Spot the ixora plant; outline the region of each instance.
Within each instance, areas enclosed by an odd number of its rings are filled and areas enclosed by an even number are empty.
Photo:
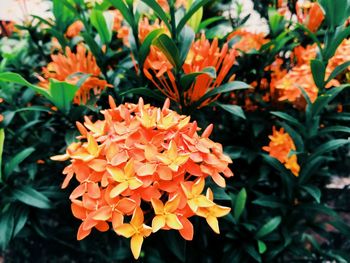
[[[10,21],[0,21],[0,248],[3,258],[14,262],[33,261],[68,262],[86,260],[102,262],[166,262],[170,258],[175,262],[350,262],[348,208],[343,197],[349,190],[331,190],[326,187],[334,178],[349,177],[350,91],[350,4],[349,0],[289,1],[253,1],[254,11],[260,14],[265,30],[259,26],[251,30],[246,26],[250,16],[242,16],[243,6],[236,1],[190,0],[106,0],[94,1],[72,0],[52,0],[52,17],[47,19],[36,16],[20,25]]]

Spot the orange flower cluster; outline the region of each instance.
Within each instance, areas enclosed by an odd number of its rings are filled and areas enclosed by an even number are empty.
[[[292,55],[296,58],[296,65],[289,71],[286,74],[277,76],[272,75],[272,82],[279,94],[279,101],[286,100],[294,103],[297,106],[303,104],[302,94],[298,87],[303,87],[313,103],[316,99],[318,94],[318,89],[315,84],[313,78],[310,65],[310,61],[316,58],[317,48],[317,44],[307,46],[306,48],[299,46],[295,48]],[[326,69],[325,79],[327,79],[333,70],[338,66],[345,62],[350,60],[350,40],[345,39],[340,45],[336,51],[334,56],[330,59]],[[340,85],[340,83],[337,79],[333,79],[327,84],[326,88]]]
[[[305,25],[310,31],[315,32],[316,32],[319,27],[324,19],[325,18],[324,13],[319,3],[315,2],[305,1],[298,1],[296,4],[296,12],[299,23],[301,23]]]
[[[240,29],[233,32],[228,36],[228,40],[231,40],[237,37],[238,41],[232,45],[232,48],[240,51],[246,53],[253,50],[258,50],[260,49],[262,45],[266,44],[269,40],[265,38],[265,34],[263,33],[254,33]]]
[[[296,154],[291,152],[297,150],[292,139],[288,133],[286,133],[282,127],[278,132],[274,126],[273,128],[273,134],[269,136],[270,142],[268,146],[264,146],[262,150],[269,152],[269,155],[277,159],[288,169],[296,176],[299,176],[300,167],[297,162],[297,158]]]
[[[201,39],[197,40],[192,45],[182,68],[186,74],[203,71],[202,70],[207,67],[214,67],[216,70],[217,76],[215,80],[210,76],[206,74],[199,75],[194,83],[185,91],[181,94],[181,87],[179,88],[172,70],[173,68],[172,64],[168,61],[164,54],[157,48],[152,46],[149,55],[146,60],[144,66],[144,74],[164,95],[173,100],[186,106],[191,105],[203,97],[205,93],[221,85],[235,61],[236,55],[236,51],[233,49],[229,49],[228,44],[224,44],[221,49],[218,45],[218,40],[215,38],[211,44],[203,34]],[[205,101],[198,106],[202,108],[218,98],[213,98]],[[229,80],[230,82],[233,77]]]
[[[74,175],[80,184],[70,195],[73,215],[83,221],[78,230],[77,238],[80,240],[88,236],[93,228],[103,231],[108,231],[110,221],[113,229],[117,234],[131,239],[131,249],[134,257],[138,259],[144,238],[161,229],[167,230],[172,229],[178,230],[184,239],[192,241],[193,227],[188,218],[196,215],[204,218],[215,232],[219,233],[218,218],[229,214],[230,208],[217,205],[213,201],[213,192],[208,188],[204,196],[205,179],[210,176],[220,187],[225,187],[225,180],[223,176],[229,177],[234,176],[228,166],[233,161],[223,153],[222,146],[208,138],[212,130],[212,124],[199,136],[196,122],[190,122],[190,117],[180,115],[169,109],[170,99],[166,101],[162,109],[147,105],[140,99],[138,104],[125,104],[117,107],[110,97],[110,109],[102,111],[104,119],[93,122],[86,116],[84,124],[76,123],[81,134],[78,138],[80,142],[71,143],[64,155],[52,157],[52,159],[62,161],[70,159],[71,163],[62,171],[66,176],[62,188],[66,187]],[[150,220],[148,226],[144,220],[145,213]],[[132,215],[131,221],[127,219]]]
[[[39,85],[45,88],[48,88],[50,78],[52,78],[61,81],[66,81],[70,83],[75,84],[81,79],[81,75],[78,73],[91,74],[91,76],[83,83],[75,94],[74,103],[79,104],[85,104],[89,100],[91,90],[96,95],[100,94],[106,87],[110,87],[106,80],[99,79],[101,72],[91,52],[86,50],[85,46],[82,44],[78,44],[76,53],[72,52],[69,47],[66,47],[66,54],[51,55],[52,62],[49,63],[43,70],[44,77],[39,77],[40,82]]]

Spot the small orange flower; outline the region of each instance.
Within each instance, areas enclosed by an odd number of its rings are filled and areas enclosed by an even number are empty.
[[[84,26],[83,22],[79,20],[78,20],[74,22],[68,27],[68,28],[66,32],[66,36],[69,38],[73,38],[79,35],[79,33],[83,30]]]
[[[50,78],[52,78],[61,81],[66,81],[75,85],[81,78],[78,73],[90,74],[91,76],[81,85],[74,98],[74,103],[79,104],[85,104],[89,100],[91,90],[95,96],[99,94],[106,88],[111,86],[106,81],[99,78],[101,72],[97,64],[95,59],[90,51],[87,51],[83,44],[78,44],[76,53],[72,52],[69,47],[66,47],[66,54],[51,55],[52,62],[51,62],[45,67],[43,69],[44,78],[40,77],[40,86],[48,88]]]
[[[105,119],[93,122],[86,117],[84,124],[76,123],[81,135],[77,137],[80,142],[72,143],[67,149],[65,154],[50,158],[59,161],[70,160],[70,164],[64,169],[63,173],[66,177],[61,188],[67,187],[71,179],[75,177],[79,184],[70,195],[73,215],[82,221],[77,234],[77,239],[81,240],[90,234],[93,228],[102,231],[108,230],[110,223],[117,234],[131,239],[131,249],[135,259],[139,257],[143,240],[153,232],[172,229],[178,230],[185,240],[193,240],[193,226],[188,218],[197,215],[205,218],[215,232],[219,233],[217,218],[224,216],[229,212],[230,208],[215,205],[211,190],[208,195],[203,195],[206,177],[210,177],[221,187],[225,186],[225,177],[234,176],[228,166],[232,162],[230,158],[224,154],[221,145],[212,141],[208,138],[213,128],[211,124],[200,136],[196,122],[190,122],[190,118],[168,109],[170,102],[168,98],[162,109],[144,104],[142,98],[137,105],[127,103],[117,107],[110,97],[110,109],[102,111]],[[145,213],[153,228],[147,226],[144,221]],[[131,222],[126,223],[125,219],[132,214]],[[142,208],[150,206],[154,209],[142,211]]]
[[[316,32],[319,27],[324,19],[325,17],[322,9],[318,2],[303,1],[301,4],[299,0],[296,4],[296,9],[297,15],[299,22],[304,24],[310,31],[315,32]]]
[[[297,162],[297,157],[295,153],[291,153],[297,150],[292,139],[288,133],[286,133],[282,127],[278,132],[273,125],[273,134],[269,136],[270,142],[268,146],[264,146],[262,150],[269,152],[269,155],[279,160],[288,169],[296,176],[300,175],[299,174],[300,168]]]

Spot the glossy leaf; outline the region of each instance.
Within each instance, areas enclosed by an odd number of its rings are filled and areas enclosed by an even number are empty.
[[[168,35],[164,34],[160,34],[158,37],[153,40],[153,45],[157,46],[167,58],[172,65],[177,69],[180,69],[182,66],[179,55],[179,51],[174,42]]]
[[[311,60],[310,65],[311,65],[311,69],[314,81],[316,85],[319,89],[323,89],[324,85],[325,72],[326,70],[325,66],[322,61],[315,59],[313,60]]]
[[[255,237],[259,239],[269,234],[275,230],[280,225],[281,221],[282,220],[280,216],[278,216],[271,219],[260,228],[256,234]]]
[[[18,153],[8,161],[6,163],[4,169],[4,177],[5,179],[9,177],[9,175],[11,175],[17,166],[20,164],[33,153],[35,149],[33,147],[29,147],[24,149]]]
[[[105,17],[102,10],[94,9],[91,11],[90,17],[91,23],[96,29],[100,37],[103,44],[107,44],[110,43],[112,36],[112,26],[109,26]]]
[[[244,187],[237,195],[235,202],[234,211],[234,216],[236,221],[238,221],[240,217],[244,210],[246,202],[247,197],[247,193]]]
[[[50,79],[50,92],[51,100],[54,104],[55,106],[61,110],[66,113],[68,113],[70,108],[72,104],[73,99],[77,90],[80,88],[75,85],[66,82],[62,82],[52,79]]]
[[[49,209],[53,207],[53,205],[49,199],[44,195],[36,190],[30,186],[22,186],[22,187],[12,190],[12,194],[14,198],[27,205],[43,209]]]

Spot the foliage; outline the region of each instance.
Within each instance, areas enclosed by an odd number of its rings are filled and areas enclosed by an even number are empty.
[[[7,261],[20,262],[33,260],[66,262],[85,260],[130,262],[133,258],[128,240],[120,236],[112,229],[104,233],[96,231],[80,242],[76,240],[79,222],[70,212],[70,194],[79,184],[74,179],[68,188],[61,190],[63,164],[50,159],[53,155],[64,154],[68,146],[78,141],[88,141],[81,124],[76,129],[76,122],[82,122],[91,131],[91,120],[97,127],[105,116],[100,110],[137,101],[141,98],[158,109],[168,97],[171,101],[170,107],[180,116],[190,115],[195,127],[205,127],[212,123],[214,127],[211,139],[222,144],[224,151],[234,161],[230,167],[235,176],[226,179],[226,188],[219,187],[213,173],[206,180],[205,188],[213,191],[215,203],[231,208],[230,212],[219,220],[220,234],[214,233],[201,217],[190,217],[195,230],[192,241],[185,240],[174,230],[157,232],[144,240],[139,260],[143,262],[164,262],[170,257],[176,262],[245,262],[324,261],[349,262],[350,255],[347,241],[350,229],[341,216],[326,201],[327,185],[334,175],[346,176],[350,166],[349,157],[350,110],[349,72],[350,28],[347,21],[350,8],[348,1],[343,0],[336,4],[329,0],[310,3],[309,7],[302,6],[298,1],[254,1],[256,10],[268,21],[269,33],[252,33],[245,30],[246,17],[227,13],[234,3],[227,1],[198,0],[194,1],[112,0],[86,2],[81,0],[52,0],[53,19],[37,17],[17,27],[10,37],[0,37],[0,95],[1,99],[0,162],[0,248]],[[140,212],[135,209],[126,215],[124,223],[129,223],[131,215]],[[145,213],[145,224],[151,225],[149,214]],[[170,146],[163,142],[164,152]],[[144,211],[151,208],[141,205]]]

